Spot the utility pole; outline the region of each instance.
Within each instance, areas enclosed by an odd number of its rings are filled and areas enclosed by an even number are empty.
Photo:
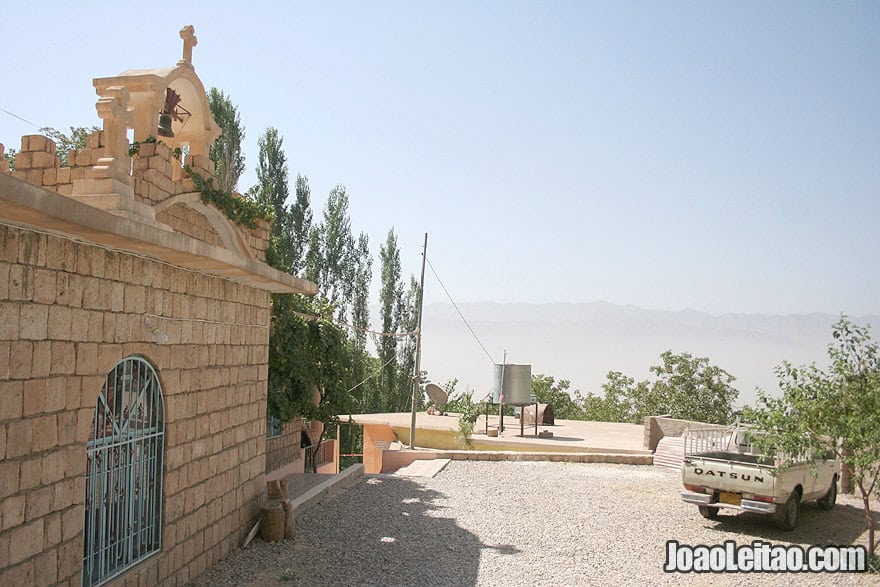
[[[416,419],[420,378],[420,368],[422,315],[426,256],[428,233],[425,233],[423,252],[423,259],[421,269],[418,309],[417,332],[417,343],[414,372],[413,377],[412,402],[410,437],[409,448],[413,450],[415,443],[415,439]]]

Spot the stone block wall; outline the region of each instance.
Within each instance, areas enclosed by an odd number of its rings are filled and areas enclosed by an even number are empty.
[[[60,158],[57,154],[55,141],[41,135],[26,135],[21,138],[21,149],[17,152],[15,160],[15,170],[11,172],[14,177],[35,185],[39,185],[65,195],[71,195],[73,188],[73,181],[86,178],[87,170],[96,165],[99,159],[105,156],[105,149],[102,143],[102,133],[96,132],[89,135],[87,147],[79,150],[70,150],[67,155],[67,166],[62,167]]]
[[[182,175],[180,169],[181,163],[173,154],[172,149],[162,142],[154,143],[141,143],[132,159],[132,174],[135,183],[134,188],[135,196],[137,200],[151,205],[159,203],[170,197],[184,192],[185,188],[178,182]],[[192,188],[191,184],[187,187]]]
[[[244,235],[245,244],[246,244],[256,259],[265,262],[266,258],[266,251],[269,247],[271,224],[262,220],[257,222],[257,227],[248,231]]]
[[[302,458],[301,435],[303,428],[303,418],[296,418],[284,424],[281,436],[266,439],[266,474],[283,468]]]
[[[155,367],[163,387],[166,419],[162,550],[114,581],[111,585],[181,585],[239,546],[256,516],[266,463],[266,395],[268,350],[269,294],[264,291],[124,253],[0,224],[0,566],[4,585],[81,585],[86,449],[96,401],[108,371],[121,359],[138,353]],[[153,332],[157,327],[168,337],[165,343]],[[144,325],[149,314],[153,327]]]
[[[158,213],[156,217],[157,221],[167,225],[177,231],[202,241],[223,248],[222,240],[204,215],[188,206],[178,204],[165,209]]]

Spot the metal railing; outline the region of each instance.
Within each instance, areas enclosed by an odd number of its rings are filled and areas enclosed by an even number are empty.
[[[685,456],[700,455],[715,452],[722,452],[728,449],[733,434],[735,434],[735,427],[712,426],[703,428],[691,428],[687,429],[684,436],[685,442],[684,452]]]
[[[323,465],[332,462],[334,457],[333,450],[333,441],[328,439],[322,441],[316,452],[314,444],[303,448],[304,452],[304,468],[306,472]]]

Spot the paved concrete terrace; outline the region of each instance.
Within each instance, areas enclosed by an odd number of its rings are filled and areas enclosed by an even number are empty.
[[[520,437],[520,421],[515,417],[504,417],[505,430],[496,437],[486,436],[486,417],[481,415],[476,424],[472,438],[477,451],[491,451],[558,452],[636,454],[643,455],[652,453],[644,449],[644,426],[635,424],[564,420],[557,419],[555,425],[539,425],[537,430],[553,432],[553,438],[536,438],[534,424],[524,426],[524,437]],[[452,436],[458,433],[458,414],[436,416],[421,412],[416,415],[416,447],[445,449],[450,447],[436,445],[437,431]],[[357,424],[385,424],[393,429],[399,441],[408,446],[411,421],[411,413],[384,413],[339,416],[342,423],[351,421]],[[499,427],[499,416],[489,416],[489,427]]]

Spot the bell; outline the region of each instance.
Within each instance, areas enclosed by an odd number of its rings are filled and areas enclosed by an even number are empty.
[[[170,87],[167,87],[166,92],[164,107],[160,114],[158,128],[158,135],[164,137],[173,137],[175,136],[172,130],[172,120],[180,120],[177,108],[181,100],[180,95]]]
[[[163,112],[159,115],[158,131],[158,135],[164,137],[173,137],[175,136],[172,130],[172,119],[171,115]]]

